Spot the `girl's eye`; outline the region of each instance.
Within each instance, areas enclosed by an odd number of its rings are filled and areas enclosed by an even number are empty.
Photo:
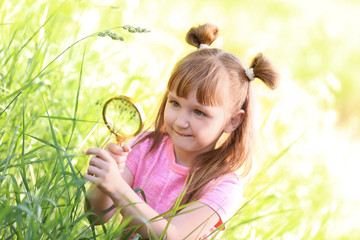
[[[196,115],[201,116],[206,116],[205,113],[202,112],[202,111],[195,109],[194,112]]]
[[[177,102],[173,100],[168,101],[170,102],[170,104],[174,107],[180,107],[180,104]]]

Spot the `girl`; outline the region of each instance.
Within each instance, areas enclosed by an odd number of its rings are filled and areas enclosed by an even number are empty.
[[[218,27],[210,23],[189,29],[185,41],[198,48],[177,63],[170,77],[154,126],[154,131],[145,133],[138,137],[132,149],[127,145],[122,148],[113,143],[107,145],[106,149],[96,148],[87,150],[86,154],[96,155],[90,159],[88,170],[83,177],[93,183],[88,196],[91,209],[105,223],[111,218],[116,209],[104,214],[104,211],[113,205],[120,210],[124,218],[131,217],[131,225],[143,224],[137,231],[145,238],[152,234],[160,237],[166,229],[165,239],[203,239],[216,228],[228,221],[238,208],[241,201],[242,187],[241,178],[247,175],[251,167],[252,152],[254,141],[252,81],[257,77],[273,90],[278,84],[278,74],[270,62],[261,53],[252,60],[250,67],[245,69],[237,57],[225,51],[209,47],[218,36]],[[176,204],[177,199],[186,207],[175,210],[176,214],[169,217],[169,212]],[[139,187],[143,190],[145,198],[132,190]],[[241,175],[234,174],[241,169]],[[156,217],[163,213],[162,217]]]

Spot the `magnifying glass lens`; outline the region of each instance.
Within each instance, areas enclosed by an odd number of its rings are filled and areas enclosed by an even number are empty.
[[[140,133],[143,127],[144,115],[142,110],[140,106],[133,103],[131,99],[125,96],[117,96],[110,99],[105,103],[103,110],[103,114],[104,122],[111,132],[117,136],[117,139],[121,139],[123,140],[129,137],[135,136]]]

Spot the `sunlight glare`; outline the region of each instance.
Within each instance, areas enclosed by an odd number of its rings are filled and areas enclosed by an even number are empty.
[[[40,19],[39,24],[40,26],[44,25],[45,22],[47,17],[48,9],[48,4],[45,8],[45,9],[41,18]],[[44,37],[45,33],[45,31],[44,27],[41,27],[38,38],[40,42]]]
[[[326,77],[326,80],[329,85],[330,85],[333,90],[338,91],[341,89],[341,82],[337,79],[333,73],[329,73]]]
[[[168,18],[170,26],[175,29],[183,29],[191,25],[189,21],[191,19],[189,15],[188,7],[187,3],[183,2],[175,3],[170,13]]]

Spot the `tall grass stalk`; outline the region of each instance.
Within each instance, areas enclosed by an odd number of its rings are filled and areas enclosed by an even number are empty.
[[[93,120],[79,119],[79,107],[84,101],[81,97],[81,89],[86,50],[85,46],[80,58],[74,57],[70,60],[74,66],[80,63],[79,75],[77,83],[77,87],[73,88],[73,80],[64,78],[60,83],[57,79],[63,75],[62,68],[68,65],[63,60],[70,51],[72,56],[76,56],[78,51],[75,46],[87,39],[98,36],[99,32],[82,37],[53,57],[46,51],[54,46],[49,39],[51,34],[45,35],[41,42],[37,42],[36,37],[44,28],[50,29],[61,21],[61,16],[72,13],[64,12],[64,4],[62,4],[29,36],[28,26],[31,26],[31,18],[37,13],[27,16],[24,22],[15,24],[4,25],[0,28],[8,27],[8,34],[1,34],[1,41],[0,54],[3,56],[0,63],[2,67],[1,73],[0,124],[0,169],[1,173],[0,182],[0,239],[74,239],[95,238],[104,234],[109,234],[105,226],[97,233],[96,228],[86,220],[92,213],[85,213],[83,209],[84,198],[86,194],[85,182],[82,178],[81,172],[86,164],[85,157],[81,152],[84,143],[94,132],[94,128],[80,126],[77,132],[78,122],[89,123],[97,125],[98,119]],[[76,89],[73,104],[67,99],[60,103],[52,97],[60,92]],[[134,28],[127,25],[112,29],[123,29],[130,32],[146,31],[140,28]],[[73,114],[72,118],[62,115],[72,108]],[[54,116],[51,112],[59,107],[64,109]],[[30,58],[23,57],[22,52],[32,53]],[[26,28],[24,37],[18,34]],[[46,64],[45,59],[53,58]],[[88,133],[85,139],[81,136]],[[78,71],[75,66],[72,70]],[[71,120],[69,125],[66,120]]]

